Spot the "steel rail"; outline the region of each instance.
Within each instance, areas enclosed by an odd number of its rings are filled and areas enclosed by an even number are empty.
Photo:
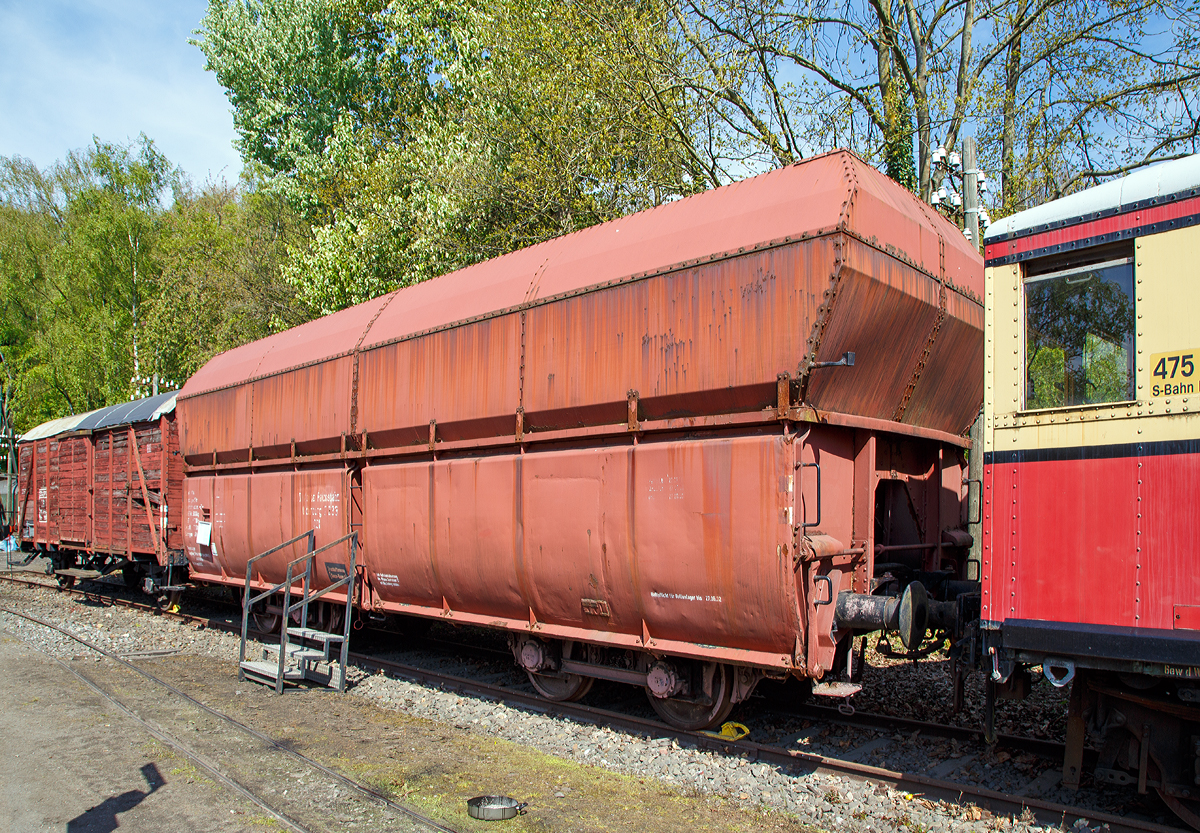
[[[170,683],[118,655],[111,652],[58,626],[39,618],[0,606],[0,613],[6,613],[51,629],[106,657],[141,675],[216,718],[247,733],[278,751],[282,752],[369,798],[374,799],[390,809],[440,833],[458,833],[452,828],[446,827],[435,820],[393,801],[378,790],[356,781],[276,740],[267,735],[204,703]],[[145,725],[150,726],[125,706],[90,682],[91,686],[118,705]],[[275,815],[281,815],[247,792],[246,796]],[[51,657],[78,676],[83,677],[57,658]],[[297,823],[296,828],[303,833],[307,833]]]
[[[774,714],[809,719],[822,722],[910,733],[918,731],[928,736],[934,736],[974,743],[983,743],[983,729],[928,722],[909,718],[884,715],[872,712],[856,711],[851,715],[842,714],[837,708],[806,703],[789,706],[768,701],[763,704],[763,711]],[[998,734],[995,746],[1027,752],[1051,759],[1062,759],[1066,747],[1062,743],[1046,739],[1004,734]]]
[[[222,771],[205,756],[150,723],[118,698],[91,679],[59,658],[39,649],[27,640],[15,634],[8,634],[31,649],[48,657],[114,706],[125,715],[142,726],[147,733],[184,756],[215,780],[247,800],[288,828],[298,833],[313,833],[296,820],[266,803],[245,786]],[[32,617],[17,613],[1,607],[0,610],[57,630],[62,630]],[[78,639],[89,647],[94,647]]]
[[[518,706],[524,710],[568,717],[594,725],[617,727],[636,734],[672,738],[703,749],[729,755],[740,755],[802,772],[821,772],[886,784],[899,790],[957,804],[975,802],[992,812],[1020,814],[1027,809],[1043,824],[1062,824],[1068,818],[1080,818],[1099,824],[1108,824],[1112,833],[1175,833],[1188,829],[1122,817],[1110,813],[1002,793],[988,788],[958,783],[913,773],[905,773],[806,752],[781,748],[745,740],[733,741],[698,732],[682,731],[662,722],[577,703],[555,701],[499,686],[352,652],[348,658],[361,669],[379,672],[427,685]],[[168,611],[108,595],[112,603],[151,611],[198,624],[233,631],[232,625],[206,617]],[[972,734],[972,730],[938,724],[924,724],[931,732]],[[47,589],[61,589],[56,585],[0,575],[4,579]],[[870,714],[870,718],[881,722],[898,719]],[[61,588],[82,595],[92,595],[76,588]],[[839,722],[847,722],[846,716],[836,713]],[[1012,737],[1017,741],[1042,741]]]
[[[1061,825],[1069,818],[1080,818],[1099,824],[1107,824],[1113,833],[1179,833],[1182,828],[1120,817],[1109,813],[1007,794],[979,786],[967,785],[917,774],[905,773],[795,750],[789,750],[744,740],[736,741],[719,738],[706,733],[680,730],[661,722],[576,703],[554,701],[506,688],[351,652],[351,658],[359,667],[460,693],[517,706],[525,710],[567,717],[598,726],[617,727],[635,734],[671,738],[707,750],[729,755],[739,755],[804,773],[821,772],[889,785],[898,790],[960,805],[972,800],[991,812],[1020,814],[1028,809],[1043,824]]]

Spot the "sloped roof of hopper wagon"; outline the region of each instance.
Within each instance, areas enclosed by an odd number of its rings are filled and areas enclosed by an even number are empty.
[[[887,251],[892,251],[932,275],[940,275],[940,240],[945,242],[945,277],[982,298],[982,260],[958,229],[917,198],[847,151],[838,151],[545,242],[421,283],[218,355],[197,372],[179,393],[181,398],[237,384],[364,348],[622,279],[654,273],[766,245],[834,231],[840,226]]]

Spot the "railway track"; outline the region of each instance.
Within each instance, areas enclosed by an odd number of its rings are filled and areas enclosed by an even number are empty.
[[[190,707],[207,715],[261,743],[274,752],[286,757],[415,823],[422,829],[447,833],[456,833],[452,829],[423,814],[393,801],[382,793],[333,769],[216,709],[198,700],[176,686],[128,660],[70,632],[66,629],[31,615],[0,606],[0,612],[50,629],[144,678],[184,702]],[[281,824],[297,833],[310,833],[311,828],[292,814],[270,803],[224,768],[210,756],[181,741],[171,733],[142,716],[138,709],[111,690],[59,658],[48,655],[56,663],[141,726],[153,736],[187,758],[217,781],[253,803]]]
[[[961,806],[973,804],[996,815],[1033,816],[1042,824],[1069,826],[1079,818],[1093,825],[1107,825],[1110,831],[1177,831],[1181,828],[1121,816],[1087,807],[1073,806],[1005,792],[925,774],[901,771],[848,759],[854,753],[842,757],[788,748],[783,745],[717,737],[707,733],[676,730],[656,719],[594,704],[550,702],[531,691],[522,691],[515,683],[503,684],[472,678],[468,673],[454,673],[356,651],[350,654],[354,667],[492,702],[652,738],[667,739],[727,756],[739,756],[797,774],[820,772],[880,785],[933,802],[942,801]],[[964,743],[982,744],[978,730],[860,712],[848,716],[835,709],[806,703],[787,707],[770,701],[756,704],[761,712],[809,721],[821,726],[834,725],[943,738]],[[86,597],[101,597],[111,603],[177,618],[201,626],[236,631],[241,623],[216,617],[166,611],[157,606],[98,591],[96,584],[63,591]],[[436,649],[452,651],[489,661],[509,660],[503,650],[425,636],[412,638]],[[1053,759],[1061,755],[1061,745],[1052,741],[1007,735],[1000,742],[1007,748]],[[31,577],[4,575],[6,581],[59,591],[58,585]]]

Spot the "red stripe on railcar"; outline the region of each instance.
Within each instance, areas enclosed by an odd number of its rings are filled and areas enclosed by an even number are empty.
[[[1149,444],[1116,455],[1097,449],[1076,449],[1048,453],[1021,452],[998,455],[985,466],[983,620],[998,623],[1010,618],[1156,628],[1188,627],[1175,618],[1175,605],[1190,605],[1200,598],[1200,571],[1195,569],[1195,557],[1200,548],[1200,521],[1194,509],[1200,497],[1200,453],[1159,453]]]
[[[1120,232],[1200,214],[1200,196],[1120,214],[1012,239],[987,244],[985,248],[985,261],[989,263],[996,260],[1052,247],[1115,234]]]

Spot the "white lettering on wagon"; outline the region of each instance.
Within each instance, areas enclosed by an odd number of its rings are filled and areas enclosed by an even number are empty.
[[[400,583],[397,575],[393,574],[375,573],[375,578],[377,583],[382,586],[393,587],[399,587]]]
[[[722,603],[723,599],[718,595],[689,594],[677,593],[670,593],[655,591],[651,591],[651,597],[657,599],[666,599],[699,602]]]
[[[322,521],[327,519],[336,522],[342,514],[341,509],[342,498],[340,492],[336,490],[327,491],[323,490],[318,490],[310,495],[302,489],[297,496],[301,502],[301,517],[308,517],[307,525],[316,530],[320,530],[322,526]]]
[[[666,476],[657,478],[650,478],[647,483],[647,499],[683,500],[684,496],[683,484],[679,476]]]

